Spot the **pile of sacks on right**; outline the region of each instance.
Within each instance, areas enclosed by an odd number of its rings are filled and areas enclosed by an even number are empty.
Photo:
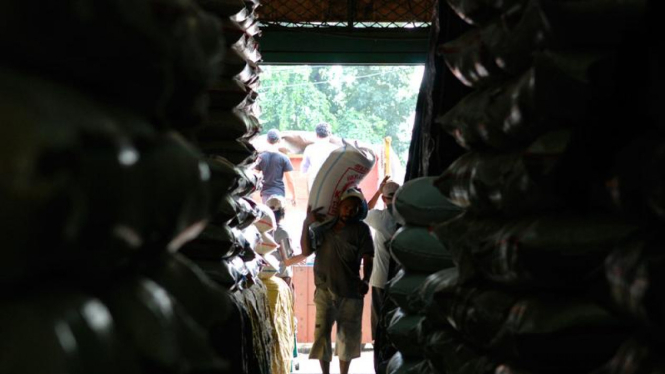
[[[404,269],[390,284],[388,293],[399,306],[387,331],[398,352],[387,369],[389,373],[663,373],[665,368],[659,346],[664,332],[661,266],[663,262],[661,228],[665,210],[663,187],[663,136],[656,101],[648,95],[655,91],[656,48],[643,45],[653,25],[647,1],[477,1],[448,0],[448,5],[474,28],[459,38],[438,45],[438,52],[454,75],[474,91],[434,121],[469,151],[454,161],[440,177],[410,180],[395,197],[395,209],[404,227],[392,238],[391,253]],[[410,185],[418,183],[420,194],[407,195]],[[433,221],[427,220],[429,210],[439,206]],[[445,207],[443,198],[464,212]],[[406,205],[417,206],[424,211],[409,212]],[[434,187],[442,195],[424,193]],[[408,254],[404,244],[411,235]]]

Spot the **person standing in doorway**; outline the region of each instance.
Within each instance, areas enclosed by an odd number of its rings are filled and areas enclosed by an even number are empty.
[[[385,332],[380,322],[384,303],[386,296],[384,289],[387,282],[395,274],[389,274],[390,255],[387,244],[398,229],[398,225],[393,215],[393,198],[400,185],[393,181],[389,180],[390,176],[386,176],[382,181],[378,189],[368,204],[370,210],[365,222],[371,227],[375,251],[373,271],[370,278],[370,284],[372,288],[371,318],[372,334],[375,349],[374,356],[376,373],[380,372],[379,364],[380,360],[378,356],[385,341]],[[380,197],[383,202],[385,209],[374,209]]]
[[[314,265],[315,290],[314,299],[316,310],[315,335],[309,358],[319,360],[323,374],[329,374],[333,354],[331,341],[332,325],[336,322],[338,327],[337,331],[335,351],[340,359],[340,374],[348,374],[352,359],[360,357],[361,347],[361,335],[363,300],[369,289],[369,278],[372,272],[374,248],[369,227],[362,220],[366,214],[367,209],[363,194],[356,188],[350,188],[341,194],[337,217],[314,228],[312,224],[323,219],[323,215],[319,214],[320,208],[312,209],[308,207],[301,237],[301,247],[305,255],[316,253]],[[360,276],[361,263],[363,267],[363,277]]]
[[[307,146],[304,151],[300,172],[307,175],[308,191],[311,191],[314,180],[318,172],[332,151],[338,148],[338,146],[330,142],[331,130],[329,123],[322,122],[317,125],[315,129],[316,134],[316,138],[315,142]]]
[[[281,137],[279,131],[275,129],[270,129],[267,134],[268,149],[259,155],[259,160],[255,168],[263,174],[263,183],[260,194],[263,203],[265,204],[269,197],[274,195],[283,196],[294,205],[296,204],[296,195],[292,175],[289,173],[294,169],[288,157],[278,150],[278,146]],[[290,196],[286,195],[285,180]]]

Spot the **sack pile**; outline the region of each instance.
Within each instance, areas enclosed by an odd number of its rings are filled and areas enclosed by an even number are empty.
[[[433,223],[431,232],[448,251],[457,267],[434,272],[424,279],[416,292],[406,297],[409,309],[421,316],[419,341],[431,373],[643,373],[663,371],[655,342],[659,340],[661,305],[656,296],[663,288],[657,269],[661,261],[658,227],[662,224],[660,163],[663,140],[657,115],[638,113],[642,107],[653,107],[647,93],[654,92],[653,83],[637,82],[632,75],[643,66],[657,62],[656,52],[634,53],[634,48],[646,38],[650,15],[645,1],[473,1],[450,0],[445,4],[472,27],[457,39],[442,41],[436,48],[437,56],[471,92],[444,113],[434,113],[435,123],[468,152],[453,162],[433,184],[465,213]],[[436,262],[414,254],[401,262],[405,267]],[[415,343],[400,339],[404,344],[403,361]],[[635,123],[629,132],[624,126]]]
[[[258,214],[247,197],[256,187],[256,179],[241,167],[256,157],[254,150],[235,138],[249,137],[258,131],[254,104],[259,58],[256,41],[255,1],[200,1],[203,8],[193,1],[123,1],[97,0],[44,4],[37,9],[27,2],[7,1],[0,5],[0,45],[4,51],[0,67],[1,126],[0,238],[4,258],[0,280],[0,328],[3,332],[0,372],[127,373],[161,372],[176,373],[270,373],[271,331],[262,324],[269,312],[265,287],[257,280],[262,263],[253,250],[260,242],[260,234],[252,224]],[[225,140],[202,135],[212,124],[221,126]],[[219,148],[217,141],[231,142]]]
[[[403,373],[426,373],[429,367],[424,356],[424,346],[421,342],[421,336],[427,332],[423,330],[426,318],[415,295],[431,273],[455,267],[450,252],[431,231],[433,224],[453,219],[463,211],[440,193],[433,183],[436,178],[422,177],[407,182],[397,190],[393,201],[394,215],[401,226],[393,236],[388,245],[392,260],[398,264],[400,271],[387,283],[386,292],[392,303],[385,302],[380,316],[375,349],[379,350],[379,360],[378,371],[392,374]],[[384,329],[387,334],[387,342],[383,342],[381,333]],[[385,349],[388,341],[397,351]]]
[[[266,288],[260,278],[273,276],[273,269],[279,266],[274,254],[278,247],[270,233],[276,226],[273,214],[265,205],[255,203],[249,196],[258,189],[259,179],[248,169],[257,158],[258,153],[249,141],[261,130],[258,118],[260,111],[256,102],[260,70],[258,64],[261,59],[257,38],[260,34],[256,12],[259,1],[225,0],[199,0],[200,6],[221,19],[220,30],[224,36],[222,59],[214,64],[218,71],[208,89],[208,99],[205,103],[208,113],[201,126],[183,130],[202,151],[211,173],[211,189],[210,220],[201,234],[183,247],[182,252],[203,269],[205,273],[219,285],[230,292],[235,305],[218,341],[233,372],[246,373],[270,373],[275,345],[273,327],[265,322],[271,320]]]

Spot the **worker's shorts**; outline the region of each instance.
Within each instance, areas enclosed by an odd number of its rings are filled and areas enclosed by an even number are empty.
[[[309,356],[310,359],[316,359],[331,362],[332,358],[332,351],[331,336],[333,323],[337,322],[336,348],[335,353],[343,361],[349,361],[354,358],[360,357],[361,345],[361,329],[362,321],[363,299],[345,298],[336,296],[326,289],[317,288],[314,297],[316,313],[314,340]]]

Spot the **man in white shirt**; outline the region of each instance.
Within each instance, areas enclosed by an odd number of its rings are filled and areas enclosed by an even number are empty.
[[[331,129],[329,123],[322,122],[317,125],[315,129],[316,135],[317,137],[314,143],[307,146],[304,151],[302,164],[301,165],[301,173],[306,174],[307,176],[308,188],[308,193],[311,189],[316,175],[332,151],[339,147],[338,146],[330,142]]]
[[[397,229],[397,223],[393,216],[392,205],[394,194],[400,186],[398,183],[389,180],[389,176],[386,176],[381,183],[379,188],[367,204],[370,210],[365,221],[371,228],[373,240],[375,248],[375,254],[373,270],[370,279],[370,285],[372,288],[372,312],[371,316],[372,334],[374,338],[375,330],[382,304],[383,294],[386,283],[388,279],[388,271],[390,256],[386,243],[389,241]],[[385,209],[373,209],[378,201],[379,195],[385,205]]]

